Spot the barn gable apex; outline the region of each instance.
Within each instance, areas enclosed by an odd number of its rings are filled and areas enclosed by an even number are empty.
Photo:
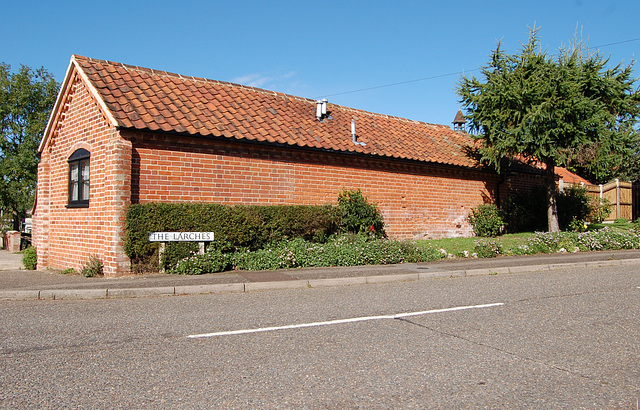
[[[118,125],[113,115],[105,104],[98,92],[91,83],[82,69],[78,66],[75,55],[73,55],[58,93],[56,101],[51,113],[41,141],[37,151],[40,153],[44,150],[51,140],[65,115],[65,108],[73,94],[74,89],[74,85],[78,78],[82,81],[91,95],[93,100],[96,104],[108,123],[114,127]]]

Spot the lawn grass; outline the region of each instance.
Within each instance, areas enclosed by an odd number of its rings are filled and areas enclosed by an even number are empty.
[[[508,234],[493,238],[465,237],[418,241],[419,244],[425,246],[432,246],[438,249],[443,249],[449,254],[458,257],[462,256],[467,257],[476,251],[476,244],[480,241],[495,241],[501,248],[501,254],[506,255],[521,254],[522,250],[517,248],[526,245],[529,238],[535,234],[532,232],[526,232],[526,233]],[[587,230],[592,231],[608,228],[618,229],[622,231],[629,231],[639,226],[640,222],[630,222],[623,220],[619,220],[613,223],[608,223],[598,224],[592,223],[588,225]]]
[[[624,230],[628,230],[633,229],[634,225],[634,223],[626,221],[616,221],[618,222],[610,223],[602,223],[598,224],[594,223],[589,224],[588,229],[589,230],[594,230],[601,229],[608,226],[609,227],[613,227]]]
[[[453,238],[447,238],[431,240],[426,240],[418,241],[418,243],[425,246],[429,245],[437,248],[446,250],[450,254],[457,256],[463,255],[465,251],[471,254],[475,251],[476,242],[481,239],[487,239],[494,240],[499,244],[500,244],[505,254],[510,254],[512,249],[520,245],[526,244],[527,240],[534,233],[530,232],[525,233],[507,234],[494,238],[463,237]]]

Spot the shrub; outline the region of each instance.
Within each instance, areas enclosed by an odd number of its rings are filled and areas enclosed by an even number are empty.
[[[90,277],[102,276],[103,272],[103,264],[97,256],[91,256],[87,264],[84,265],[81,270],[81,274],[85,277],[89,278]]]
[[[475,252],[479,258],[490,258],[498,256],[502,253],[502,248],[500,244],[495,240],[478,240],[475,245]]]
[[[165,249],[161,263],[166,272],[171,272],[173,267],[180,261],[195,254],[199,251],[199,244],[196,242],[170,242],[165,244]],[[156,262],[158,259],[156,256]]]
[[[502,214],[505,224],[505,228],[508,233],[543,231],[547,226],[546,202],[544,189],[537,188],[529,192],[518,192],[511,195],[504,200],[501,205]]]
[[[528,238],[527,245],[532,251],[532,253],[548,253],[557,252],[563,249],[567,251],[573,251],[577,245],[577,234],[572,232],[557,232],[553,233],[545,232],[538,232]]]
[[[567,228],[568,231],[577,232],[582,232],[586,231],[588,227],[585,221],[579,220],[575,217],[574,217],[572,221],[569,224]]]
[[[443,259],[446,255],[443,254],[440,249],[434,248],[436,247],[430,245],[426,246],[420,246],[413,242],[408,241],[404,242],[400,242],[403,253],[405,256],[405,262],[409,263],[426,262],[438,260]]]
[[[392,264],[406,262],[424,262],[440,259],[444,256],[440,251],[430,246],[419,246],[414,242],[403,242],[385,239],[376,239],[367,234],[346,234],[332,237],[324,244],[310,242],[301,238],[297,238],[271,243],[263,249],[253,251],[246,249],[227,255],[228,266],[243,270],[285,269],[303,267],[342,266],[350,266],[380,264]],[[197,255],[184,261],[198,264]],[[188,270],[197,270],[197,266]]]
[[[547,229],[547,216],[546,193],[543,188],[536,188],[529,192],[517,192],[504,200],[501,208],[505,223],[506,231],[510,233],[538,231],[543,231]],[[607,208],[607,201],[603,201],[600,208],[593,198],[589,196],[585,187],[573,186],[566,188],[563,192],[558,194],[557,200],[558,220],[561,230],[571,230],[570,226],[574,220],[583,221],[588,219],[595,223],[594,218],[598,218],[605,212],[603,220],[609,213],[611,207]]]
[[[468,219],[473,228],[474,235],[481,237],[494,237],[500,234],[504,224],[503,220],[497,207],[492,204],[482,204],[477,207],[472,209],[471,213],[468,215]]]
[[[215,231],[217,247],[224,253],[243,248],[254,250],[262,248],[268,243],[290,237],[302,237],[309,240],[324,240],[337,231],[339,222],[337,208],[329,205],[317,206],[251,206],[237,205],[231,206],[216,204],[194,203],[171,204],[161,203],[150,203],[129,205],[126,217],[126,228],[125,251],[131,260],[134,270],[153,270],[158,268],[158,256],[159,244],[149,242],[148,237],[151,232],[174,231]],[[197,249],[197,243],[167,243],[163,264],[166,270],[171,270],[179,260],[189,256]]]
[[[614,227],[606,227],[596,231],[590,231],[578,234],[576,237],[577,246],[584,251],[606,250],[627,249],[636,249],[640,248],[640,232],[633,230],[628,230],[618,229]]]
[[[383,219],[376,205],[371,203],[363,196],[362,192],[359,190],[344,190],[339,194],[338,201],[338,207],[340,219],[340,225],[343,232],[358,234],[361,233],[371,233],[378,237],[385,236]]]
[[[590,210],[588,218],[591,222],[596,223],[602,223],[610,214],[612,210],[612,203],[608,199],[604,198],[595,197],[591,197],[590,202]]]
[[[35,270],[37,266],[37,251],[35,247],[29,247],[24,251],[22,261],[25,268],[25,269],[30,270]]]
[[[169,273],[187,275],[196,275],[220,272],[226,270],[229,265],[229,257],[225,255],[217,249],[213,247],[203,254],[195,254],[179,261],[172,267],[174,268],[168,270]]]
[[[558,209],[558,221],[561,230],[568,230],[570,225],[574,219],[580,221],[585,221],[588,217],[592,209],[590,205],[591,201],[587,193],[586,188],[579,186],[570,186],[558,195],[557,207]]]
[[[253,251],[247,250],[238,252],[231,257],[235,268],[246,270],[283,269],[298,267],[313,266],[317,266],[313,262],[314,249],[322,245],[310,243],[302,238],[296,238],[291,240],[284,240],[267,245],[264,249]]]
[[[379,237],[385,237],[383,219],[376,205],[368,202],[360,190],[342,191],[339,197],[337,206],[325,205],[319,206],[295,205],[262,206],[228,205],[197,203],[168,204],[162,203],[136,204],[129,206],[126,217],[126,228],[125,251],[131,260],[133,271],[158,270],[159,244],[149,242],[148,237],[151,232],[175,231],[215,231],[217,247],[222,253],[228,254],[238,249],[254,251],[265,248],[267,244],[277,243],[290,238],[299,238],[317,243],[324,243],[333,235],[340,231]],[[161,264],[168,271],[173,271],[181,260],[192,255],[197,249],[197,243],[168,243]]]

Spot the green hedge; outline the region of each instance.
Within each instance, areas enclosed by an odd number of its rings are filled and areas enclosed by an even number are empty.
[[[154,203],[129,205],[126,217],[126,230],[125,251],[131,260],[134,270],[157,270],[159,243],[148,242],[150,232],[181,231],[215,232],[214,246],[221,251],[240,249],[257,250],[271,242],[278,241],[288,237],[301,237],[309,241],[322,242],[338,231],[340,218],[337,208],[331,205],[317,206],[292,206],[288,205],[268,206],[225,205],[201,203],[183,203],[178,204]],[[168,267],[197,249],[197,243],[181,242],[167,245],[164,265]]]

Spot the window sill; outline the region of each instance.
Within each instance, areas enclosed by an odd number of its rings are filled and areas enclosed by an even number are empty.
[[[66,205],[66,208],[88,208],[89,206],[88,200],[87,202],[83,202],[69,203]]]

